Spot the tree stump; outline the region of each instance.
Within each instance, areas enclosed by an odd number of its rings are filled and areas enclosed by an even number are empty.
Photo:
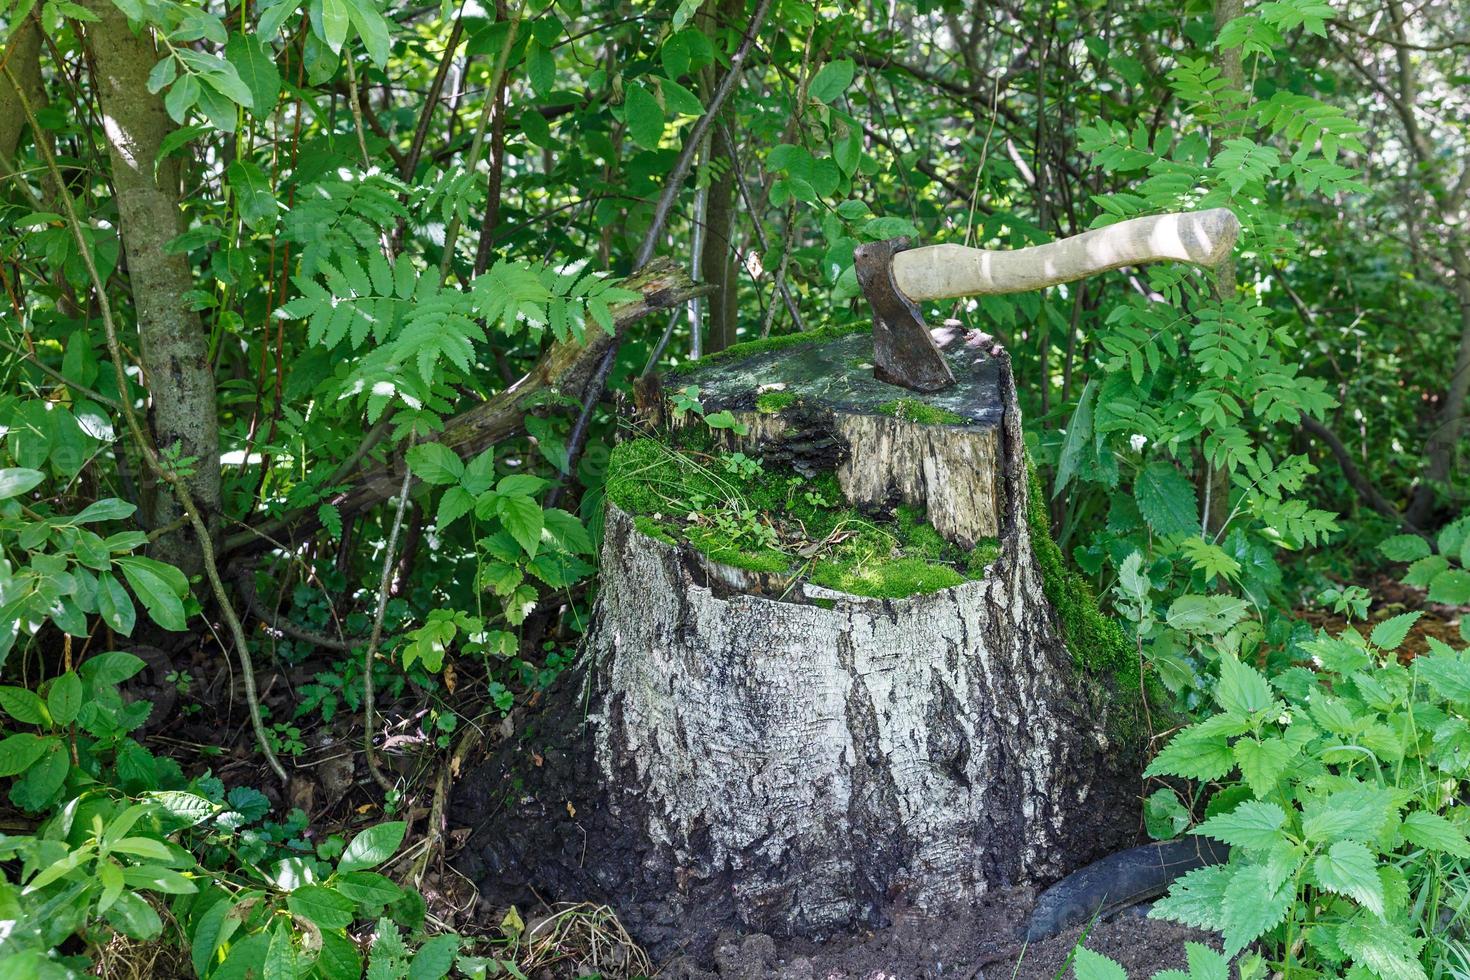
[[[1065,571],[1029,473],[1008,357],[984,335],[935,332],[959,383],[945,392],[919,397],[871,377],[871,338],[858,333],[805,335],[736,347],[641,395],[639,419],[650,435],[613,453],[596,615],[580,662],[536,716],[458,787],[454,812],[474,830],[462,861],[492,903],[524,899],[523,881],[542,899],[609,901],[643,943],[703,942],[724,926],[811,938],[881,921],[896,907],[941,914],[964,908],[995,886],[1048,882],[1134,839],[1137,823],[1136,663],[1083,585]],[[775,473],[777,491],[807,510],[781,518],[734,501],[710,520],[681,508],[720,493],[759,495]],[[893,537],[892,554],[869,553],[859,568],[834,557],[884,535]],[[704,414],[676,411],[696,385]],[[796,527],[824,540],[792,543],[782,537]],[[762,461],[761,469],[718,452],[720,448]],[[842,501],[807,490],[836,484]]]

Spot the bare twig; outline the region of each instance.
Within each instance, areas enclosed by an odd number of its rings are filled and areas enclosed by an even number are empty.
[[[465,163],[465,170],[472,173],[477,169],[487,134],[490,130],[499,100],[497,94],[505,74],[510,53],[518,34],[524,8],[523,4],[517,6],[511,13],[507,32],[493,70],[484,109]],[[455,245],[461,225],[457,214],[446,229],[440,268],[441,281],[446,279],[452,263]]]
[[[378,764],[373,742],[374,685],[373,680],[373,667],[381,640],[386,609],[393,575],[394,559],[412,482],[411,468],[405,461],[403,478],[387,545],[378,590],[373,626],[364,657],[363,699],[364,705],[364,752],[369,771],[377,783],[387,792],[394,786],[382,772]]]
[[[741,70],[769,9],[772,0],[759,0],[757,7],[735,52],[731,57],[729,68],[706,109],[687,136],[681,153],[669,175],[655,207],[652,220],[634,260],[634,268],[642,268],[651,260],[678,194],[707,132],[741,77]]]

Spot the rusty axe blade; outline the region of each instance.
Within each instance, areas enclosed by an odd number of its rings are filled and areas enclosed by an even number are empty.
[[[859,284],[872,309],[874,325],[874,375],[881,381],[926,393],[939,391],[954,384],[955,380],[949,365],[933,339],[916,304],[898,287],[893,278],[893,255],[913,246],[906,237],[860,245],[854,250],[855,270]]]
[[[916,303],[978,295],[996,295],[1042,289],[1121,267],[1170,260],[1214,267],[1232,251],[1240,226],[1232,211],[1220,209],[1139,217],[1049,243],[1015,250],[989,250],[946,244],[915,248],[906,237],[861,245],[854,250],[856,275],[874,315],[875,376],[883,381],[928,394],[955,383],[950,368],[932,338]]]

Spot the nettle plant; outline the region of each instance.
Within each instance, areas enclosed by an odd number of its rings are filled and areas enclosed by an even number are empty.
[[[1222,932],[1227,956],[1258,942],[1284,976],[1343,976],[1360,980],[1415,980],[1470,969],[1470,951],[1460,937],[1470,903],[1465,874],[1470,857],[1470,816],[1460,798],[1470,763],[1470,663],[1465,652],[1431,639],[1432,652],[1402,665],[1395,655],[1419,614],[1410,612],[1378,623],[1366,640],[1351,627],[1335,637],[1323,633],[1299,645],[1313,665],[1291,667],[1268,679],[1230,653],[1221,657],[1214,714],[1176,733],[1146,772],[1151,777],[1179,777],[1191,781],[1189,790],[1159,789],[1149,801],[1150,829],[1169,837],[1191,823],[1202,802],[1204,819],[1191,830],[1231,845],[1229,862],[1193,871],[1176,882],[1151,915]]]
[[[1427,590],[1427,597],[1430,602],[1460,605],[1470,602],[1470,515],[1465,515],[1441,529],[1435,539],[1436,553],[1431,553],[1430,543],[1422,536],[1410,534],[1395,535],[1382,542],[1379,547],[1380,552],[1391,561],[1409,563],[1401,579],[1404,584]],[[1470,626],[1470,621],[1462,619],[1462,632]]]
[[[1188,970],[1165,970],[1154,974],[1152,980],[1230,980],[1230,961],[1219,953],[1199,943],[1187,943],[1185,947]],[[1120,965],[1103,955],[1079,946],[1074,952],[1072,966],[1076,980],[1128,980],[1127,973]],[[1260,980],[1265,974],[1264,964],[1257,958],[1249,958],[1238,965],[1238,980]]]

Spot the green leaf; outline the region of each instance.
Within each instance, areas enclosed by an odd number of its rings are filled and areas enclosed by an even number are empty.
[[[251,108],[253,99],[252,93],[240,78],[233,65],[226,61],[221,60],[217,70],[202,73],[200,77],[206,86],[234,104],[247,109]],[[216,117],[217,113],[212,111],[208,113],[216,124],[225,128]],[[201,91],[201,103],[208,99],[208,92]]]
[[[262,966],[262,980],[298,980],[300,971],[294,933],[284,922],[277,920],[271,930],[269,943]]]
[[[124,891],[107,911],[106,918],[115,927],[125,935],[138,940],[151,940],[162,933],[162,922],[152,905],[136,893]]]
[[[1265,866],[1253,865],[1242,867],[1233,874],[1223,897],[1221,912],[1225,954],[1231,958],[1283,920],[1292,904],[1294,893],[1288,882],[1273,887],[1270,870]]]
[[[392,856],[401,843],[407,826],[402,820],[377,824],[364,830],[348,843],[338,864],[338,873],[368,869],[382,863]]]
[[[1420,587],[1427,587],[1436,576],[1450,567],[1449,559],[1441,555],[1431,555],[1412,563],[1401,578],[1404,584]]]
[[[1221,778],[1234,769],[1235,760],[1225,736],[1202,731],[1199,726],[1193,726],[1178,733],[1152,761],[1145,772],[1145,776],[1176,775],[1199,780],[1213,780]]]
[[[548,480],[529,474],[512,474],[501,479],[496,486],[497,493],[504,495],[532,496],[538,493],[549,485]]]
[[[354,943],[341,934],[334,932],[323,932],[322,937],[322,946],[317,959],[317,969],[325,980],[359,980],[362,974],[362,965],[360,956]]]
[[[335,882],[337,890],[358,904],[368,906],[378,906],[390,904],[402,897],[403,890],[390,879],[380,874],[367,871],[356,871],[337,875]]]
[[[242,82],[251,93],[253,112],[259,117],[266,117],[273,111],[279,96],[282,80],[274,59],[269,50],[259,37],[249,34],[238,33],[231,35],[225,49],[225,57],[235,68]]]
[[[110,686],[118,684],[136,675],[146,666],[145,661],[133,654],[119,651],[103,652],[81,663],[79,672],[85,681],[98,686]]]
[[[203,977],[207,975],[210,966],[214,963],[222,925],[234,905],[234,900],[228,896],[216,901],[198,918],[193,930],[190,946],[190,958],[196,976]]]
[[[161,841],[149,837],[133,836],[123,838],[112,843],[109,849],[115,853],[122,853],[162,862],[172,861],[174,857],[167,846]]]
[[[1156,461],[1145,466],[1136,479],[1134,487],[1134,498],[1144,519],[1157,534],[1165,536],[1178,533],[1199,534],[1200,524],[1196,511],[1194,488],[1175,466],[1165,461]]]
[[[41,725],[49,725],[49,720],[44,703],[37,694],[25,688],[4,685],[0,690],[0,705],[12,718],[24,724]]]
[[[370,58],[377,67],[382,68],[386,66],[391,48],[391,36],[389,24],[371,0],[347,0],[350,20],[359,35]]]
[[[677,82],[669,79],[659,79],[659,86],[667,108],[676,115],[684,115],[694,117],[701,115],[704,110],[704,106],[692,92]]]
[[[552,91],[555,79],[555,62],[551,51],[533,39],[526,47],[526,62],[527,76],[537,96],[544,97]]]
[[[519,114],[519,124],[522,132],[531,143],[544,149],[556,149],[558,145],[552,133],[548,120],[534,107],[528,107]]]
[[[459,936],[452,934],[443,934],[435,937],[424,942],[411,961],[407,975],[408,980],[440,980],[448,974],[458,953],[461,940]]]
[[[324,42],[333,54],[340,54],[351,23],[351,16],[346,0],[321,0],[321,13],[318,27],[320,39]]]
[[[560,547],[573,554],[591,554],[594,549],[592,540],[582,522],[571,514],[558,508],[545,509],[543,518],[545,528]]]
[[[66,746],[60,739],[44,739],[48,743],[42,757],[28,768],[24,774],[12,786],[10,795],[13,802],[30,812],[37,812],[53,807],[70,770],[70,758]]]
[[[1296,751],[1281,738],[1268,738],[1261,740],[1250,738],[1241,738],[1233,745],[1233,751],[1243,779],[1257,798],[1263,798],[1269,794],[1293,757]]]
[[[1415,811],[1405,817],[1400,827],[1400,834],[1407,841],[1431,851],[1446,853],[1462,858],[1470,856],[1470,843],[1461,829],[1442,816],[1424,811]]]
[[[169,790],[149,793],[145,796],[162,810],[161,818],[165,824],[172,828],[181,829],[197,825],[212,816],[222,807],[197,794],[184,791]]]
[[[171,86],[164,100],[165,109],[174,122],[182,124],[189,109],[199,100],[200,88],[198,77],[193,74],[184,74]]]
[[[1145,801],[1144,816],[1147,831],[1154,840],[1169,840],[1175,838],[1186,829],[1191,821],[1189,812],[1180,801],[1177,794],[1172,789],[1162,788],[1157,790]]]
[[[654,96],[640,83],[632,82],[625,87],[624,120],[629,135],[635,143],[647,149],[656,149],[659,145],[665,127],[664,113]]]
[[[258,165],[250,161],[237,159],[230,164],[227,170],[227,180],[236,200],[241,217],[251,229],[259,231],[273,226],[281,210],[280,206],[270,187],[268,178]]]
[[[919,238],[918,229],[907,219],[892,215],[874,218],[864,223],[861,230],[863,235],[871,239],[878,240],[896,237]]]
[[[178,63],[171,55],[156,63],[150,72],[146,85],[148,92],[156,95],[176,79]]]
[[[125,577],[154,622],[165,629],[173,631],[182,631],[186,629],[186,615],[179,593],[151,566],[143,563],[148,560],[134,557],[117,561]]]
[[[1079,945],[1075,950],[1073,961],[1073,970],[1076,980],[1128,980],[1128,974],[1119,964],[1104,956]]]
[[[461,486],[451,486],[444,493],[441,499],[436,518],[436,525],[441,530],[449,526],[460,517],[472,510],[476,499],[465,489]]]
[[[1418,949],[1422,941],[1411,938],[1400,925],[1356,917],[1339,926],[1336,936],[1337,944],[1359,964],[1369,969],[1379,980],[1427,980],[1426,975],[1418,960]]]
[[[1459,569],[1452,569],[1439,573],[1429,584],[1429,601],[1451,605],[1459,605],[1470,603],[1470,571]]]
[[[1310,798],[1304,807],[1303,834],[1308,841],[1323,842],[1345,839],[1361,840],[1376,837],[1396,814],[1397,809],[1394,794],[1390,791],[1376,787],[1358,785],[1339,790],[1323,801],[1319,798]]]
[[[82,704],[82,683],[80,677],[73,671],[67,671],[53,681],[47,696],[47,707],[54,723],[61,726],[70,725],[76,718]]]
[[[496,504],[497,511],[505,528],[522,547],[529,557],[535,557],[539,548],[545,518],[540,505],[530,497],[518,495],[502,495],[497,497]]]
[[[125,883],[134,888],[154,891],[165,894],[195,894],[198,890],[197,884],[187,876],[169,868],[160,865],[142,864],[125,868],[123,874]]]
[[[1428,683],[1437,695],[1447,700],[1463,703],[1470,703],[1470,663],[1454,655],[1441,653],[1430,656],[1421,656],[1414,659],[1412,669],[1418,677]]]
[[[1093,444],[1092,408],[1096,393],[1097,379],[1089,379],[1082,392],[1066,429],[1066,434],[1060,453],[1052,496],[1057,497],[1071,481],[1080,466],[1088,456]]]
[[[1221,927],[1223,898],[1230,885],[1233,874],[1228,866],[1221,864],[1197,869],[1174,881],[1165,897],[1157,901],[1150,913],[1150,917],[1178,922],[1200,928],[1217,930]]]
[[[75,525],[80,525],[104,521],[125,519],[133,515],[137,509],[136,505],[117,498],[105,498],[93,502],[68,521]]]
[[[825,104],[831,103],[845,92],[853,80],[856,66],[852,59],[842,59],[827,63],[817,73],[809,85],[808,92],[810,97]]]
[[[32,733],[19,733],[8,737],[0,742],[0,776],[13,776],[24,771],[44,754],[52,739],[44,739]]]
[[[1318,881],[1326,889],[1351,898],[1378,916],[1382,917],[1385,911],[1382,879],[1378,876],[1377,860],[1363,843],[1351,840],[1341,840],[1331,845],[1327,853],[1318,856],[1312,866]]]
[[[0,500],[8,499],[27,492],[41,483],[44,479],[44,474],[38,470],[21,467],[12,467],[8,468],[0,468]]]
[[[331,888],[320,885],[306,885],[294,889],[287,897],[288,908],[294,913],[325,929],[337,929],[349,927],[354,920],[355,905],[351,899]]]
[[[1389,652],[1396,651],[1404,641],[1413,625],[1422,617],[1423,612],[1412,612],[1395,616],[1381,622],[1374,627],[1371,633],[1370,642],[1382,650]]]
[[[1392,561],[1405,562],[1411,562],[1430,555],[1429,545],[1421,536],[1412,534],[1403,534],[1390,537],[1379,544],[1379,551]]]
[[[1269,684],[1257,670],[1243,663],[1233,654],[1225,654],[1220,657],[1220,677],[1215,690],[1216,701],[1228,712],[1244,715],[1250,715],[1270,708],[1274,702]]]
[[[445,485],[458,483],[465,469],[463,461],[451,450],[439,443],[424,443],[413,446],[407,453],[407,459],[414,473],[424,482],[434,485]]]
[[[1258,801],[1246,801],[1230,811],[1213,817],[1194,829],[1193,833],[1208,836],[1236,847],[1252,850],[1266,850],[1286,839],[1282,830],[1286,821],[1286,814],[1279,805]]]

